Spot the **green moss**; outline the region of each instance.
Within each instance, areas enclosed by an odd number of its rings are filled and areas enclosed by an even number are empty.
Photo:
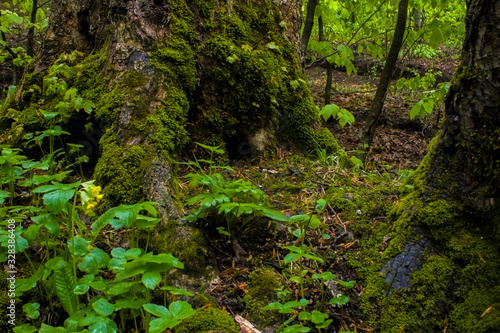
[[[244,301],[248,313],[249,313],[251,322],[259,326],[269,326],[276,323],[278,319],[273,311],[265,310],[263,308],[276,299],[276,290],[281,284],[281,278],[272,268],[261,268],[251,273],[249,277],[248,288],[248,293],[244,296]]]
[[[179,326],[175,328],[175,333],[205,333],[217,331],[217,332],[232,333],[236,333],[240,332],[239,327],[233,319],[228,313],[218,309],[210,307],[205,309],[198,310],[194,315],[184,320]]]
[[[111,143],[108,142],[96,167],[94,173],[94,177],[99,184],[106,184],[102,192],[104,196],[102,205],[104,210],[122,204],[133,204],[144,200],[143,184],[142,179],[153,161],[154,155],[145,148],[139,145],[122,147],[118,146],[115,141],[111,140]],[[112,130],[110,128],[104,136],[111,136]]]
[[[213,267],[210,267],[211,259],[205,245],[206,245],[205,237],[200,230],[189,227],[181,227],[172,222],[164,225],[153,238],[152,245],[155,250],[161,253],[171,253],[181,261],[184,265],[183,271],[196,276],[206,276],[213,273]]]

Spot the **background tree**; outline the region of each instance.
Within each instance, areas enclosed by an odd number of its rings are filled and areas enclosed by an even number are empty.
[[[387,92],[396,67],[400,51],[402,46],[405,33],[408,13],[408,0],[401,0],[399,3],[397,19],[394,35],[389,52],[386,58],[385,65],[378,84],[376,93],[369,111],[367,117],[363,130],[360,137],[359,151],[366,151],[370,146],[373,140],[377,126],[378,120],[383,108]]]

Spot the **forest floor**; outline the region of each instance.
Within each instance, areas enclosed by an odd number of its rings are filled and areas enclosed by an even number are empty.
[[[296,226],[256,219],[238,229],[238,241],[249,255],[246,259],[235,262],[230,244],[212,227],[204,229],[215,254],[220,275],[216,280],[212,281],[211,294],[223,308],[234,315],[242,315],[255,324],[260,325],[265,321],[268,327],[262,332],[275,332],[279,323],[265,316],[266,320],[249,311],[249,300],[246,296],[252,293],[251,288],[255,288],[256,276],[251,274],[265,267],[275,270],[286,296],[281,301],[297,300],[304,297],[309,300],[308,311],[318,307],[329,313],[333,321],[325,332],[339,332],[343,331],[372,332],[361,298],[364,291],[363,277],[359,273],[359,268],[367,262],[363,247],[368,242],[376,247],[380,258],[390,242],[388,216],[405,192],[404,179],[418,166],[425,154],[427,145],[437,131],[439,119],[443,118],[442,111],[436,112],[424,119],[409,120],[409,109],[418,100],[418,96],[405,96],[388,94],[381,122],[368,158],[369,162],[366,170],[341,168],[335,155],[317,159],[313,150],[307,158],[278,147],[276,160],[260,159],[251,163],[241,161],[232,163],[233,171],[225,174],[228,178],[248,180],[266,193],[273,208],[279,210],[288,215],[313,213],[317,200],[325,198],[328,203],[327,208],[317,216],[322,220],[320,227],[307,233],[306,243],[312,252],[324,259],[323,264],[306,259],[302,263],[306,275],[304,294],[301,296],[300,285],[293,281],[294,267],[283,265],[283,259],[289,251],[283,247],[300,244],[292,234]],[[355,124],[343,127],[334,121],[326,123],[343,149],[352,153],[357,144],[356,135],[362,131],[366,114],[370,107],[378,79],[373,76],[348,75],[344,72],[334,71],[332,95],[331,102],[349,110],[355,117]],[[313,67],[306,70],[306,77],[317,106],[322,107],[326,68]],[[334,272],[337,284],[324,289],[324,285],[312,282],[312,273]],[[430,64],[445,71],[444,76],[450,78],[457,64],[449,58]],[[331,298],[340,292],[351,299],[344,306],[334,306],[323,301],[325,297]],[[182,185],[184,200],[199,193],[189,187],[187,179]],[[342,288],[338,281],[356,281],[354,288],[347,290]],[[267,301],[280,301],[270,296]],[[190,172],[185,168],[180,175]],[[186,207],[187,214],[191,207]]]

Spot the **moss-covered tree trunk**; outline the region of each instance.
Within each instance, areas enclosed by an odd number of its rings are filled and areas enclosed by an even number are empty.
[[[429,146],[427,156],[407,182],[415,188],[399,205],[395,213],[396,221],[391,231],[393,238],[383,257],[391,258],[382,268],[387,289],[385,293],[380,293],[380,276],[371,276],[366,298],[374,302],[379,296],[380,320],[381,331],[435,332],[439,331],[456,332],[500,332],[500,314],[497,310],[500,293],[500,241],[500,98],[500,5],[498,1],[473,0],[468,3],[466,23],[467,30],[460,62],[446,99],[445,119],[442,130]]]
[[[175,164],[180,155],[197,146],[193,142],[224,146],[230,157],[250,157],[276,144],[278,138],[292,141],[300,145],[323,145],[333,152],[339,148],[329,131],[319,129],[317,111],[303,77],[297,56],[300,24],[300,1],[247,0],[243,1],[196,0],[141,0],[79,1],[53,0],[49,27],[42,46],[41,55],[24,77],[14,96],[1,110],[0,128],[5,131],[4,142],[20,144],[25,133],[38,131],[58,125],[73,135],[65,141],[83,143],[95,166],[93,176],[102,187],[105,196],[103,209],[118,205],[150,200],[161,203],[160,212],[166,223],[156,242],[156,250],[172,252],[185,263],[187,271],[195,272],[214,271],[209,265],[210,255],[203,246],[204,239],[199,232],[183,225],[179,218],[179,203],[176,199]],[[45,119],[39,110],[59,112],[57,104],[77,97],[95,104],[91,114],[71,107],[53,119]],[[67,85],[62,92],[49,92],[48,85],[63,82]],[[66,99],[64,92],[74,88],[77,95]]]

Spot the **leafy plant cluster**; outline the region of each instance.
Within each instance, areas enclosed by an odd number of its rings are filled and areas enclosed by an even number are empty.
[[[23,264],[22,276],[16,280],[16,297],[34,293],[45,299],[46,303],[31,302],[23,305],[24,312],[31,321],[14,328],[14,332],[114,332],[123,331],[132,325],[138,330],[142,326],[148,333],[160,332],[176,326],[183,320],[195,312],[187,302],[174,299],[180,295],[191,296],[189,292],[165,284],[168,272],[174,269],[183,269],[183,264],[171,254],[155,254],[148,252],[149,234],[160,220],[153,202],[144,202],[132,205],[121,205],[110,209],[98,216],[92,211],[101,199],[100,188],[92,181],[70,180],[69,171],[52,172],[56,163],[53,153],[41,161],[28,160],[19,149],[2,146],[0,161],[1,188],[0,193],[0,203],[10,203],[0,208],[1,225],[0,236],[0,261],[14,260],[18,266]],[[50,326],[58,321],[51,322],[40,310],[48,305],[52,313],[66,313],[60,319],[65,319],[63,326]],[[9,232],[5,226],[14,218],[16,225],[14,232],[15,249],[9,249]],[[164,299],[162,305],[155,304],[151,293],[156,289],[163,289]],[[128,245],[119,246],[118,233],[126,235]],[[139,240],[145,236],[145,247]],[[172,295],[167,303],[167,293]],[[110,228],[115,231],[108,234]]]
[[[300,332],[309,332],[312,326],[318,330],[325,329],[333,322],[327,310],[325,298],[328,292],[325,286],[329,280],[346,289],[352,289],[356,281],[345,282],[340,280],[331,272],[317,273],[310,273],[319,270],[319,265],[324,263],[323,259],[315,253],[311,246],[306,245],[308,231],[318,231],[323,239],[329,239],[329,235],[325,233],[326,225],[320,220],[319,216],[326,208],[327,202],[323,199],[318,200],[313,213],[288,216],[279,211],[272,209],[264,192],[256,187],[250,182],[241,179],[231,180],[226,180],[224,175],[214,171],[221,168],[232,172],[231,167],[215,165],[214,155],[225,153],[219,146],[210,146],[202,144],[197,144],[208,151],[209,159],[196,159],[188,164],[194,172],[187,175],[191,182],[191,186],[200,189],[201,193],[187,200],[186,205],[191,206],[196,206],[185,219],[190,222],[204,222],[210,227],[215,227],[223,236],[227,236],[237,257],[242,252],[237,241],[239,232],[257,216],[264,216],[273,220],[287,223],[290,235],[296,237],[296,245],[281,246],[289,252],[283,259],[282,264],[287,268],[284,274],[287,278],[289,284],[296,286],[300,291],[300,299],[293,301],[285,301],[291,297],[291,292],[283,287],[278,290],[278,298],[283,301],[270,303],[265,310],[275,310],[284,315],[282,324],[277,332],[289,333]],[[304,284],[311,282],[321,285],[322,299],[310,312],[311,303],[306,297]],[[343,294],[339,293],[327,302],[332,306],[341,307],[349,302],[349,298]],[[227,229],[219,226],[221,221],[225,222]],[[208,172],[202,167],[208,165]]]
[[[409,112],[410,119],[413,119],[417,116],[424,118],[427,114],[431,114],[434,110],[443,104],[446,95],[450,86],[450,82],[445,82],[435,85],[436,77],[439,73],[434,73],[433,71],[429,71],[422,78],[419,74],[409,79],[405,78],[401,78],[389,89],[394,93],[408,92],[411,94],[418,94],[422,96],[420,100],[415,104],[413,106]]]

